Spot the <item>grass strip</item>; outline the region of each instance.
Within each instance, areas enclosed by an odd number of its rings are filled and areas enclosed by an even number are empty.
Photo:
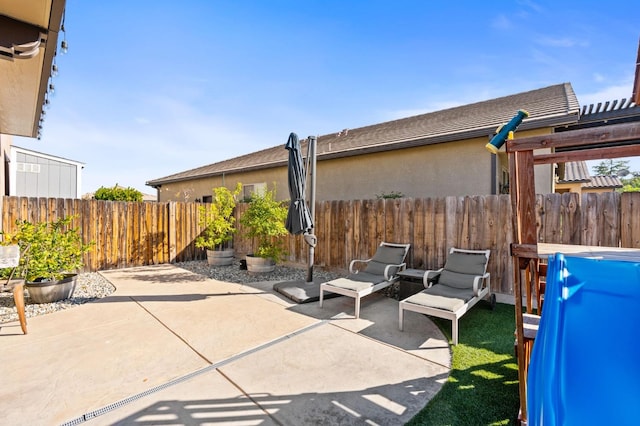
[[[459,320],[459,344],[453,347],[452,370],[447,382],[440,391],[407,425],[411,426],[424,425],[515,425],[519,406],[518,389],[518,370],[514,350],[515,313],[512,305],[498,304],[493,312],[487,302],[481,302]],[[451,334],[451,322],[437,318],[432,318],[450,340]]]

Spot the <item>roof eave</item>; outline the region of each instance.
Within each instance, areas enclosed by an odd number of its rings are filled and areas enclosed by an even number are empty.
[[[318,160],[323,159],[330,159],[346,157],[368,153],[382,152],[391,150],[415,147],[449,142],[484,137],[490,138],[495,132],[496,126],[488,126],[481,128],[473,129],[461,132],[444,134],[427,137],[419,137],[401,140],[396,140],[369,146],[359,147],[342,151],[318,153]],[[564,114],[525,121],[519,128],[519,130],[530,130],[548,127],[554,127],[572,124],[578,122],[578,111],[570,114]]]
[[[0,110],[4,115],[4,121],[0,122],[0,132],[12,135],[28,137],[37,137],[40,132],[42,111],[49,84],[53,60],[57,51],[58,36],[65,8],[65,0],[51,0],[42,4],[42,8],[18,2],[8,3],[0,11],[1,15],[23,27],[29,27],[38,28],[44,36],[39,52],[36,56],[22,59],[10,60],[4,63],[3,70],[8,81],[18,83],[4,86],[0,89],[7,92],[6,101],[0,102]],[[11,65],[16,61],[32,61],[33,65],[26,74],[18,65]],[[16,99],[22,100],[16,106]]]
[[[380,143],[374,145],[354,148],[333,152],[320,152],[316,155],[318,161],[349,157],[363,154],[380,152],[449,142],[484,137],[488,138],[495,133],[495,125],[460,132],[424,137],[417,137]],[[287,160],[263,163],[245,167],[234,168],[194,175],[159,179],[148,181],[144,184],[156,188],[167,184],[188,181],[195,179],[208,178],[230,174],[259,170],[287,165]],[[528,130],[572,124],[578,121],[578,111],[567,114],[560,114],[537,119],[528,120],[522,123],[519,130]]]
[[[243,167],[227,169],[220,171],[209,172],[196,175],[178,177],[174,178],[167,178],[157,179],[145,182],[145,185],[157,188],[167,184],[193,180],[198,179],[214,177],[219,176],[265,169],[283,166],[281,167],[287,166],[289,160],[281,160],[283,161],[278,161]]]

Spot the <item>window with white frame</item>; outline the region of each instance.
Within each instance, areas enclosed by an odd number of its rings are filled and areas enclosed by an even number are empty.
[[[245,201],[249,201],[253,194],[264,194],[266,190],[266,183],[256,183],[252,184],[244,184],[242,188],[242,199]]]

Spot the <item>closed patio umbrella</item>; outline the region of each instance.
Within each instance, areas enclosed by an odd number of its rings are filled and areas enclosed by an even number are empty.
[[[314,282],[313,276],[314,254],[317,239],[313,232],[314,209],[315,199],[316,137],[310,135],[308,139],[306,165],[303,159],[299,141],[296,133],[291,133],[285,147],[289,150],[288,179],[290,195],[290,204],[285,226],[292,235],[304,234],[304,240],[309,245],[308,260],[308,268],[306,282],[294,281],[285,281],[274,284],[274,290],[299,303],[306,303],[319,300],[319,282]],[[310,178],[309,201],[307,204],[305,189],[308,174]]]
[[[286,221],[286,228],[291,234],[296,235],[303,233],[308,234],[312,232],[313,226],[313,221],[309,208],[305,199],[306,173],[306,169],[302,156],[300,142],[296,133],[291,133],[285,146],[289,152],[288,159],[288,181],[290,200],[290,204]]]

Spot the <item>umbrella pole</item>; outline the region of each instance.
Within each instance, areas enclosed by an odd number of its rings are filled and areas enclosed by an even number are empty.
[[[316,180],[316,144],[317,138],[314,136],[309,136],[308,139],[307,154],[307,158],[311,160],[310,162],[309,173],[311,180],[309,195],[310,212],[312,223],[315,223],[315,202]],[[309,244],[308,253],[308,268],[306,282],[311,284],[313,280],[314,250],[315,246],[315,237],[314,240],[314,244]]]

